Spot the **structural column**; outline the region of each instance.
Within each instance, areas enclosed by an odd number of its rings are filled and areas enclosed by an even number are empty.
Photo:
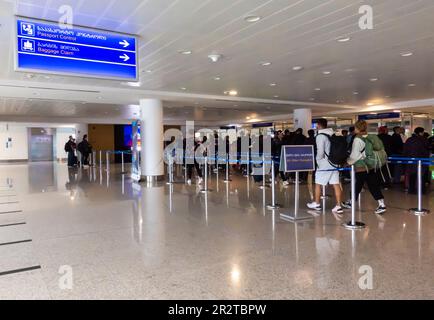
[[[294,129],[302,128],[304,132],[305,135],[307,135],[307,131],[311,129],[312,129],[312,113],[311,109],[295,109],[294,112]]]
[[[152,182],[164,177],[163,142],[163,110],[162,101],[157,99],[140,99],[141,141],[141,175],[142,181]]]

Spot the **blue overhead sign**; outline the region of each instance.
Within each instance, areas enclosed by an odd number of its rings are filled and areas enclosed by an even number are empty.
[[[311,145],[307,146],[284,146],[282,150],[284,169],[285,172],[306,172],[315,170],[315,160],[314,147]]]
[[[137,48],[137,39],[132,36],[79,27],[75,27],[71,29],[61,28],[59,24],[50,22],[42,22],[30,19],[18,18],[17,23],[17,59],[16,64],[17,70],[101,78],[127,80],[133,81],[138,79]]]
[[[359,120],[372,120],[391,119],[401,118],[401,113],[397,112],[391,112],[387,113],[370,114],[360,115],[358,116]]]

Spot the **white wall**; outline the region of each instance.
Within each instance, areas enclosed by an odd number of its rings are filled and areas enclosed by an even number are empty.
[[[9,125],[5,123],[0,123],[0,161],[21,160],[28,160],[28,132],[27,127],[23,126],[15,125]],[[6,148],[8,138],[12,138],[12,144],[10,148]]]
[[[26,161],[29,157],[28,152],[28,128],[52,128],[56,129],[56,134],[54,142],[55,154],[55,159],[65,159],[67,156],[64,150],[64,145],[69,139],[70,135],[76,136],[76,124],[69,125],[65,125],[42,123],[8,123],[2,122],[0,125],[0,161],[13,161],[22,160]],[[12,138],[12,148],[6,148],[6,145],[8,138]]]

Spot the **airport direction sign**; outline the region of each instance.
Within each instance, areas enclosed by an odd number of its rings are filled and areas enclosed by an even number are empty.
[[[105,79],[114,79],[134,81],[138,79],[137,47],[137,38],[133,36],[81,27],[63,28],[57,23],[41,21],[23,18],[17,18],[17,51],[16,70],[89,77],[93,77]]]

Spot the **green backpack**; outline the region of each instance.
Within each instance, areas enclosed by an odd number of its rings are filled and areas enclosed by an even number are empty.
[[[365,150],[366,157],[364,161],[369,170],[379,170],[388,163],[388,156],[386,152],[382,141],[378,137],[377,135],[368,135],[367,137],[362,139],[365,143]]]

